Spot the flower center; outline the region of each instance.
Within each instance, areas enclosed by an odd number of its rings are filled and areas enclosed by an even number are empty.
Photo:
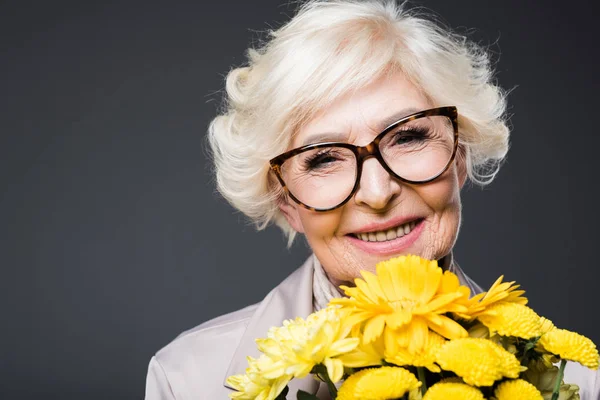
[[[416,300],[405,298],[404,298],[388,302],[394,309],[395,310],[410,310],[414,309],[417,305],[418,304]]]

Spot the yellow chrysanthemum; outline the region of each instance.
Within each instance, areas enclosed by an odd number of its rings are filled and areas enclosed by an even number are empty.
[[[297,378],[301,378],[307,375],[315,365],[324,364],[330,378],[335,383],[343,377],[343,364],[337,357],[353,350],[360,343],[358,338],[349,338],[350,328],[344,321],[344,313],[335,307],[328,307],[308,316],[306,320],[299,318],[292,320],[285,321],[282,327],[270,328],[267,339],[257,339],[258,349],[274,361],[264,366],[259,363],[259,367],[266,379],[275,379],[285,375],[292,375]]]
[[[428,389],[423,398],[423,400],[446,400],[450,399],[471,400],[485,400],[485,399],[481,391],[474,387],[461,383],[441,382],[434,385]]]
[[[337,395],[337,400],[382,400],[397,399],[402,397],[407,393],[415,392],[421,385],[417,378],[406,369],[397,367],[381,367],[379,368],[372,368],[363,370],[352,375],[341,385]]]
[[[404,348],[398,346],[393,340],[386,341],[386,349],[385,347],[386,356],[385,360],[392,364],[400,366],[408,366],[425,367],[433,372],[440,372],[440,368],[435,364],[436,360],[437,352],[446,341],[442,336],[430,331],[427,336],[426,342],[422,349],[411,352]],[[390,344],[396,344],[396,345],[390,347]]]
[[[468,311],[454,313],[462,318],[470,320],[476,317],[482,312],[493,305],[501,302],[506,303],[514,303],[526,305],[528,301],[528,299],[522,296],[526,292],[522,290],[516,290],[521,286],[513,284],[516,282],[502,282],[503,276],[500,276],[494,283],[488,291],[478,294],[462,303],[468,308]]]
[[[540,317],[530,308],[522,304],[507,302],[500,302],[489,307],[478,315],[477,319],[489,329],[492,335],[496,333],[502,336],[512,336],[527,339],[538,337],[542,334]]]
[[[237,391],[229,394],[230,399],[245,400],[273,400],[279,395],[291,379],[290,375],[283,375],[276,379],[265,379],[258,366],[259,360],[248,357],[249,366],[246,370],[246,375],[235,375],[227,378],[227,383]],[[263,363],[267,363],[267,357],[263,355]]]
[[[476,386],[491,386],[495,381],[504,377],[517,378],[522,369],[516,357],[498,345],[489,340],[476,338],[464,338],[455,340],[447,341],[439,350],[437,356],[437,362],[444,370],[453,371],[464,380],[465,383]]]
[[[538,346],[545,351],[556,355],[563,359],[577,362],[588,368],[595,370],[599,367],[599,353],[594,343],[588,338],[577,333],[562,329],[556,328],[544,334],[543,334],[538,342]]]
[[[516,379],[503,382],[497,387],[494,393],[496,400],[544,400],[538,389],[532,384],[521,379]]]
[[[412,352],[423,348],[429,328],[444,337],[451,339],[468,336],[466,330],[459,324],[445,315],[449,312],[464,312],[467,308],[460,304],[469,293],[460,286],[457,276],[447,271],[444,273],[435,261],[426,260],[416,256],[401,256],[377,264],[376,269],[377,275],[364,271],[360,272],[364,279],[356,279],[354,288],[341,286],[349,298],[335,299],[331,302],[350,310],[351,314],[349,321],[353,324],[364,323],[363,342],[368,343],[374,340],[388,330],[388,337],[394,336],[401,347],[406,347]]]
[[[542,332],[542,333],[546,333],[557,328],[555,326],[552,322],[552,321],[544,317],[541,317],[540,320],[540,328]]]

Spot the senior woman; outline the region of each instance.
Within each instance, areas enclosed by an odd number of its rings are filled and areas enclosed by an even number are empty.
[[[297,234],[303,234],[314,253],[303,265],[269,293],[262,302],[211,320],[181,334],[152,358],[147,375],[146,399],[225,399],[231,391],[225,382],[227,376],[244,373],[248,356],[257,356],[255,338],[264,337],[270,327],[325,307],[331,298],[341,296],[336,286],[351,283],[361,270],[373,270],[377,262],[406,253],[439,260],[441,266],[454,272],[474,294],[482,290],[464,274],[451,255],[461,224],[461,189],[467,180],[484,185],[493,179],[507,151],[509,134],[505,121],[505,94],[492,81],[492,72],[486,52],[468,40],[390,1],[312,1],[305,3],[288,23],[274,32],[262,47],[248,50],[248,65],[231,71],[226,82],[227,102],[226,110],[212,121],[209,131],[218,187],[223,196],[262,228],[274,221],[292,241]],[[600,399],[600,381],[593,373],[569,364],[565,379],[580,386],[582,399]],[[290,399],[299,388],[327,399],[327,389],[310,377],[290,382]]]

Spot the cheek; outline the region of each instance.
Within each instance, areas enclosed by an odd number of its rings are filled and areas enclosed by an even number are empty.
[[[450,251],[455,243],[460,225],[460,215],[461,209],[460,190],[457,178],[455,174],[448,174],[430,184],[418,187],[417,192],[423,202],[430,208],[432,215],[428,225],[428,229],[424,237],[423,256],[430,259],[442,257]]]
[[[340,237],[340,227],[349,216],[353,215],[350,208],[345,207],[324,213],[317,213],[307,210],[299,212],[299,217],[302,223],[304,230],[304,235],[310,247],[321,263],[331,281],[336,285],[344,283],[348,284],[350,280],[360,275],[359,271],[369,269],[374,263],[370,260],[363,259],[355,254],[355,250],[347,241]]]
[[[416,190],[421,198],[436,214],[440,214],[448,212],[453,212],[460,209],[460,190],[457,177],[452,169],[451,173],[443,175],[432,183],[416,187]]]
[[[340,224],[341,213],[336,210],[323,213],[319,213],[304,209],[299,211],[299,217],[304,229],[304,233],[306,238],[312,246],[317,245],[323,242],[328,242],[335,236]]]

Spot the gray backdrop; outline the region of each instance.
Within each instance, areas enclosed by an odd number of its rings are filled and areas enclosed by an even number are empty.
[[[0,264],[2,268],[0,298],[0,399],[126,399],[142,398],[147,364],[152,354],[180,333],[210,318],[257,301],[304,260],[309,252],[300,240],[289,252],[275,227],[259,233],[215,193],[204,147],[204,132],[219,103],[223,79],[230,66],[242,64],[244,50],[268,26],[278,26],[293,9],[277,0],[201,2],[166,1],[4,1],[0,1]],[[491,44],[498,64],[498,79],[505,88],[515,88],[510,97],[513,133],[509,158],[495,182],[483,191],[475,187],[464,190],[464,222],[455,257],[474,279],[486,287],[501,273],[523,284],[535,309],[558,324],[583,333],[600,343],[600,328],[597,315],[598,247],[598,120],[599,100],[597,11],[591,3],[507,0],[499,2],[430,0],[418,3],[436,10],[453,28],[472,27],[475,40]]]

